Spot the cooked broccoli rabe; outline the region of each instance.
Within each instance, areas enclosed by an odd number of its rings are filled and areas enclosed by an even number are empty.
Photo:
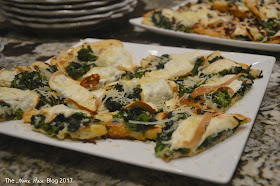
[[[58,68],[54,65],[50,65],[50,67],[46,69],[48,71],[52,73],[56,72],[57,70],[58,72]]]
[[[199,58],[198,58],[195,63],[194,67],[191,72],[192,75],[197,75],[199,71],[199,69],[202,65],[203,67],[203,57]]]
[[[141,100],[141,91],[142,93],[141,85],[137,85],[137,87],[133,88],[132,94],[131,92],[127,97],[134,100],[134,101]]]
[[[223,89],[221,90],[223,91],[217,91],[212,94],[212,101],[217,104],[219,108],[224,107],[226,107],[230,105],[231,103],[231,99],[232,99],[227,90]]]
[[[152,16],[152,21],[155,25],[155,26],[167,29],[171,29],[172,27],[172,25],[168,18],[163,15],[161,11],[159,11],[155,12]]]
[[[192,33],[195,31],[193,29],[189,27],[182,24],[178,25],[176,30],[181,31],[187,33]]]
[[[234,35],[233,39],[237,40],[250,41],[250,38],[246,35]]]
[[[55,91],[53,90],[44,90],[37,89],[33,90],[38,94],[39,94],[40,98],[40,100],[36,107],[36,109],[40,109],[42,107],[46,105],[52,106],[60,104],[65,104],[63,98],[57,96]]]
[[[68,66],[66,67],[66,71],[68,75],[72,78],[76,80],[78,79],[88,72],[91,68],[97,66],[93,63],[82,62],[70,62]]]
[[[245,81],[242,82],[241,88],[232,96],[234,97],[238,95],[244,96],[246,91],[252,86],[253,83],[254,82],[249,79],[247,79],[245,83]]]
[[[156,68],[157,70],[162,69],[163,69],[165,65],[169,60],[170,62],[170,56],[168,54],[164,54],[161,56],[156,58],[159,58],[157,60],[158,64],[156,64]]]
[[[226,70],[220,71],[219,74],[223,76],[225,75],[232,74],[237,74],[242,73],[249,74],[250,70],[250,67],[246,68],[246,69],[240,66],[237,66],[230,68]]]
[[[266,21],[262,20],[262,23],[263,29],[267,30],[269,35],[272,36],[276,34],[280,27],[280,20],[270,18]]]
[[[211,63],[210,64],[216,61],[224,58],[225,57],[219,56],[217,56],[207,62]]]
[[[97,56],[95,56],[91,47],[89,46],[86,47],[88,48],[83,48],[78,51],[78,57],[77,55],[78,60],[85,62],[90,61],[95,61],[97,58]]]
[[[174,117],[175,115],[172,113],[174,112],[169,112],[167,116],[167,119],[170,119],[167,123],[166,121],[165,124],[162,130],[164,132],[158,133],[156,141],[155,152],[157,157],[162,157],[166,156],[167,157],[171,156],[173,152],[169,149],[170,144],[165,143],[166,141],[170,141],[173,133],[177,128],[178,126],[178,121],[186,119],[190,116],[189,114],[185,112],[177,114],[175,114],[179,117]],[[183,152],[185,153],[189,152],[189,149],[185,149],[178,149],[177,151]],[[173,116],[173,118],[175,119],[171,119]]]
[[[57,134],[62,130],[65,128],[66,128],[66,130],[70,132],[74,132],[78,130],[82,126],[87,126],[90,124],[89,123],[93,122],[93,118],[85,115],[84,113],[75,113],[69,117],[66,118],[63,114],[60,114],[54,119],[49,123],[46,123],[46,118],[44,115],[40,114],[35,115],[31,117],[31,123],[36,129],[40,129],[46,132],[47,134],[52,136]]]
[[[95,56],[91,47],[89,46],[86,47],[88,48],[83,48],[78,51],[77,59],[80,61],[74,61],[70,62],[66,69],[67,74],[72,78],[76,80],[78,79],[88,72],[91,68],[96,66],[95,62],[97,58],[97,56]]]
[[[32,72],[25,71],[25,72],[20,73],[16,75],[14,79],[11,83],[11,87],[14,88],[16,88],[24,90],[28,89],[31,90],[42,87],[49,86],[48,83],[48,81],[40,75],[40,73],[36,71],[32,71]]]
[[[103,99],[106,99],[106,100],[104,103],[104,104],[109,111],[112,112],[117,111],[115,110],[120,110],[124,105],[116,101],[115,100],[114,102],[112,97],[109,97],[107,100],[106,97],[106,95]]]
[[[102,100],[103,101],[105,100],[104,104],[109,111],[113,112],[119,110],[124,106],[130,102],[131,100],[136,101],[141,100],[141,93],[142,91],[141,86],[140,84],[133,88],[132,92],[128,93],[124,93],[124,100],[126,100],[122,103],[113,100],[113,97],[106,97],[110,95],[108,95],[104,96]],[[116,84],[111,86],[111,89],[117,90],[119,92],[124,92],[124,90],[123,85],[122,85],[118,83]]]
[[[125,119],[123,120],[127,123],[125,124],[127,129],[133,131],[143,131],[148,129],[154,126],[154,124],[149,125],[132,123],[129,121],[137,121],[148,122],[152,122],[156,121],[155,116],[154,114],[151,114],[144,109],[136,106],[127,109],[123,109],[113,116],[114,118],[118,118]]]
[[[123,85],[122,85],[118,83],[114,85],[112,85],[112,88],[118,91],[119,92],[123,92],[124,90]]]
[[[6,120],[11,119],[22,119],[23,111],[21,108],[15,109],[15,110],[11,108],[11,105],[5,102],[0,102],[0,119]]]
[[[140,67],[139,67],[134,71],[126,71],[126,73],[121,76],[122,79],[126,79],[130,80],[134,78],[140,78],[145,75],[145,72],[149,72],[148,71]]]

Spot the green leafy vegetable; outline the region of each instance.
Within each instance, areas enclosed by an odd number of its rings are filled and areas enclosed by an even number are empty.
[[[90,123],[93,122],[93,118],[86,115],[86,114],[77,112],[79,113],[75,113],[69,117],[66,118],[63,114],[60,114],[49,123],[46,123],[45,119],[47,118],[44,115],[40,114],[35,115],[31,117],[31,124],[37,129],[41,129],[47,133],[47,134],[52,136],[57,134],[66,127],[68,132],[74,132],[78,130],[82,126],[86,126]]]
[[[84,63],[76,62],[70,62],[68,66],[66,67],[66,71],[68,75],[72,78],[76,80],[78,79],[88,72],[91,68],[96,66],[96,64],[92,63],[82,62]]]
[[[170,62],[170,56],[168,54],[164,54],[161,56],[156,58],[158,59],[155,61],[157,61],[157,65],[156,66],[157,70],[162,69],[163,69],[165,65],[169,60]]]
[[[39,102],[36,107],[36,109],[40,109],[42,107],[46,105],[52,106],[60,104],[65,104],[64,100],[65,99],[57,96],[56,97],[56,92],[53,90],[45,90],[47,91],[43,90],[35,89],[35,91],[38,95],[39,93],[40,98]]]
[[[194,31],[194,30],[187,26],[180,24],[177,28],[176,30],[181,31],[187,33],[193,33]]]
[[[172,25],[168,18],[163,15],[161,11],[159,11],[155,12],[152,16],[152,22],[158,27],[159,27],[167,29],[171,29],[172,27]]]
[[[21,108],[18,108],[15,112],[16,119],[18,119],[18,120],[22,119],[22,116],[24,112],[23,111]]]
[[[134,71],[126,71],[126,73],[121,76],[122,79],[126,79],[130,80],[134,78],[140,78],[144,76],[146,74],[144,73],[148,71],[140,67],[139,67]]]
[[[97,57],[97,56],[94,55],[93,51],[90,46],[87,46],[87,48],[83,48],[78,51],[78,57],[77,55],[78,60],[85,62],[90,61],[96,61]]]
[[[109,111],[112,112],[116,111],[121,109],[124,105],[123,105],[120,103],[116,101],[111,100],[114,98],[110,97],[107,99],[106,98],[106,95],[103,99],[106,99],[106,100],[104,103],[104,104]]]
[[[31,90],[42,87],[46,86],[50,86],[48,85],[48,81],[42,77],[39,73],[40,72],[34,71],[30,72],[26,71],[21,73],[20,73],[16,75],[14,79],[11,83],[11,87],[14,88],[16,88],[24,90],[28,89]]]
[[[156,124],[147,124],[149,125],[143,124],[132,123],[129,121],[137,121],[148,122],[152,122],[156,121],[154,114],[151,114],[144,109],[141,108],[136,106],[127,109],[123,109],[113,116],[114,118],[118,118],[125,119],[123,120],[127,123],[125,124],[127,129],[133,131],[143,131],[148,129],[154,126]]]
[[[129,98],[135,100],[133,101],[140,100],[141,100],[141,95],[140,95],[142,91],[142,88],[141,90],[140,85],[137,85],[137,87],[133,88],[133,92],[127,96]]]
[[[3,119],[10,119],[14,117],[13,111],[10,104],[9,104],[5,102],[1,101],[0,104],[0,118]]]
[[[231,97],[228,92],[227,90],[223,89],[221,91],[217,91],[212,94],[212,101],[218,105],[218,107],[226,107],[230,105],[231,103]]]
[[[224,136],[229,133],[232,133],[232,130],[230,129],[226,130],[224,130],[220,132],[217,134],[212,135],[208,136],[198,148],[200,150],[204,149],[211,146],[212,145],[217,141],[220,139],[221,139],[222,136]]]
[[[195,75],[198,74],[199,68],[199,67],[203,66],[203,57],[200,58],[199,57],[195,63],[194,67],[191,72],[193,74],[191,75]]]
[[[246,35],[234,35],[234,38],[232,38],[238,40],[249,41],[250,40],[248,36]]]
[[[214,57],[212,60],[207,61],[210,63],[210,64],[216,61],[224,58],[225,57],[219,56]]]

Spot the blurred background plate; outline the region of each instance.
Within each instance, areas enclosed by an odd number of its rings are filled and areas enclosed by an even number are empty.
[[[128,4],[119,8],[106,13],[108,13],[111,15],[107,16],[103,16],[105,17],[100,16],[98,19],[98,15],[95,19],[86,19],[82,21],[70,21],[71,20],[77,19],[81,19],[81,17],[71,18],[67,18],[70,22],[64,22],[59,20],[66,18],[56,18],[53,20],[60,22],[58,23],[52,22],[44,23],[36,21],[28,21],[21,17],[22,18],[20,18],[14,14],[8,13],[4,10],[0,10],[0,12],[2,12],[10,22],[18,26],[20,26],[38,29],[73,29],[88,26],[92,26],[102,22],[105,21],[111,20],[122,17],[126,14],[132,12],[137,3],[137,1],[133,0],[127,0]],[[88,16],[89,18],[92,16],[94,17],[94,15]],[[32,20],[36,20],[37,18],[33,18]],[[39,19],[43,19],[42,18],[38,18],[39,21]]]
[[[2,3],[1,5],[1,9],[11,12],[21,14],[27,16],[31,16],[54,17],[65,17],[88,15],[103,12],[109,11],[120,8],[132,2],[134,0],[124,0],[122,1],[117,1],[118,3],[111,4],[107,6],[103,6],[95,8],[80,9],[72,10],[65,9],[61,10],[41,10],[27,9],[14,7],[10,5],[7,5]]]
[[[127,14],[133,11],[137,4],[137,0],[120,0],[110,1],[106,0],[94,1],[68,1],[71,3],[62,3],[64,1],[52,1],[52,3],[56,2],[60,2],[61,4],[57,4],[60,9],[52,9],[44,8],[42,7],[56,6],[56,4],[48,4],[49,0],[45,0],[44,4],[40,1],[29,3],[27,3],[32,1],[26,1],[16,0],[10,1],[4,0],[0,0],[0,12],[6,19],[6,20],[19,27],[33,30],[44,31],[57,30],[61,31],[66,30],[69,32],[75,30],[79,31],[79,29],[87,27],[91,29],[95,29],[107,22],[114,21],[115,19],[123,17]],[[103,5],[98,5],[95,3],[101,3],[102,1]],[[75,5],[75,9],[71,9],[72,5]],[[97,5],[88,7],[83,5]],[[38,7],[42,8],[42,10],[37,10]],[[22,6],[16,6],[20,4]]]
[[[66,4],[36,4],[17,2],[13,2],[10,0],[1,0],[0,2],[7,5],[20,8],[40,10],[59,10],[66,9],[70,10],[72,9],[89,8],[98,6],[102,6],[113,2],[114,1],[108,0],[93,1],[87,2],[80,1],[78,2],[72,2],[72,3],[68,1]],[[115,2],[117,2],[116,0]]]
[[[0,12],[6,17],[10,19],[13,19],[18,20],[22,22],[47,23],[45,24],[51,23],[70,22],[84,21],[89,20],[100,19],[109,18],[113,13],[113,11],[105,12],[105,13],[86,15],[87,16],[69,17],[52,18],[36,17],[24,16],[19,14],[10,12],[3,9],[0,9]]]
[[[96,2],[94,1],[98,2],[98,0],[93,1],[95,0],[9,0],[9,1],[21,3],[27,3],[42,4],[60,4],[64,3],[67,4],[65,3],[81,2]]]
[[[0,53],[4,48],[4,46],[1,42],[0,40]]]

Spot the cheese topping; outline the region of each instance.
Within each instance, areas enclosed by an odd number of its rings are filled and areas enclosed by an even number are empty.
[[[79,105],[84,107],[91,111],[95,111],[95,100],[96,100],[90,92],[90,91],[80,85],[75,81],[72,79],[61,73],[54,73],[51,78],[49,83],[51,88],[53,89],[64,98],[69,98]]]
[[[145,75],[147,77],[149,77],[161,79],[169,79],[173,77],[167,72],[169,71],[162,69],[164,70],[159,70],[150,72],[146,72]]]
[[[204,4],[193,4],[192,6],[188,8],[181,12],[164,9],[162,10],[162,14],[172,20],[172,16],[173,17],[175,18],[177,23],[181,23],[186,26],[190,27],[197,23],[200,23],[206,25],[213,23],[219,20],[223,20],[225,22],[229,22],[232,18],[232,16],[228,15],[219,16],[217,11],[213,10],[212,10]]]
[[[110,47],[102,51],[100,55],[98,57],[95,63],[99,66],[103,67],[106,66],[123,67],[128,69],[133,68],[132,57],[129,52],[124,49],[123,47],[119,46],[112,46],[114,47]]]
[[[110,83],[119,79],[121,75],[125,73],[125,71],[120,70],[115,67],[111,66],[107,66],[109,67],[94,67],[89,70],[83,77],[84,78],[85,78],[94,74],[98,74],[100,77],[100,81],[98,82],[102,85],[107,84],[105,83]]]
[[[10,87],[11,83],[14,79],[17,73],[18,72],[13,71],[9,71],[4,69],[5,70],[0,71],[0,86]]]
[[[184,143],[185,142],[190,142],[195,136],[195,134],[204,116],[202,115],[195,115],[197,116],[192,116],[184,120],[179,121],[179,125],[172,135],[171,142],[171,148],[174,149],[184,148],[186,147]],[[238,122],[231,119],[233,116],[229,114],[224,114],[219,116],[215,117],[212,118],[204,133],[201,137],[199,141],[192,150],[195,151],[197,147],[199,147],[204,141],[208,136],[216,135],[220,132],[228,129],[232,129],[237,126]]]
[[[234,36],[239,35],[246,36],[247,35],[246,26],[240,25],[242,24],[237,24],[235,29],[233,33]]]
[[[181,120],[180,119],[178,128],[173,132],[171,139],[171,148],[174,149],[184,148],[184,146],[183,142],[186,141],[191,141],[194,137],[196,130],[200,123],[203,118],[203,116],[198,115],[196,116],[192,116],[188,118],[185,120]]]
[[[268,5],[262,6],[260,7],[260,11],[268,18],[280,19],[279,18],[280,14],[276,7],[274,6],[276,5],[271,4],[273,5]]]
[[[240,66],[237,63],[231,60],[227,59],[220,59],[222,60],[218,60],[212,63],[202,71],[204,72],[202,73],[207,74],[216,74],[224,70],[227,70],[231,68],[231,67]]]
[[[176,77],[183,76],[191,72],[194,67],[195,63],[197,59],[203,56],[203,53],[199,52],[201,51],[196,51],[194,52],[187,52],[183,54],[170,54],[170,56],[171,60],[167,62],[162,70],[154,71],[146,73],[148,75],[146,76],[162,79],[168,79],[172,77]]]
[[[54,105],[56,106],[43,108],[40,111],[40,113],[44,114],[45,117],[46,115],[46,121],[50,122],[51,121],[50,119],[55,115],[63,114],[65,118],[66,117],[67,118],[74,114],[78,112],[82,112],[88,115],[88,116],[90,115],[86,112],[75,109],[70,108],[64,105]]]
[[[160,79],[147,78],[143,78],[141,79],[142,97],[142,101],[149,102],[153,103],[162,102],[169,99],[173,97],[173,93],[172,89],[166,80]]]
[[[207,128],[206,132],[204,134],[201,138],[200,142],[197,145],[197,147],[202,144],[205,139],[209,136],[214,135],[214,136],[220,132],[226,130],[235,128],[238,124],[238,122],[234,120],[232,115],[226,113],[222,115],[217,117],[212,118],[210,124]]]
[[[11,105],[11,108],[14,110],[19,109],[19,108],[23,110],[23,112],[25,112],[34,108],[35,108],[38,103],[39,100],[39,96],[35,93],[31,91],[27,90],[22,90],[14,88],[12,88],[0,87],[0,100],[1,100]]]
[[[166,69],[171,76],[176,77],[185,75],[190,72],[191,72],[194,67],[196,60],[203,55],[200,51],[197,51],[193,52],[187,52],[183,54],[171,54],[171,60],[167,63],[165,65],[164,69]]]
[[[217,86],[222,84],[233,78],[233,77],[237,75],[227,75],[221,78],[215,77],[214,77],[208,80],[206,84],[201,85],[200,87],[207,86]],[[231,84],[226,85],[226,86],[231,88],[234,92],[234,93],[238,91],[241,88],[242,82],[241,80],[235,79],[235,80],[230,83]]]

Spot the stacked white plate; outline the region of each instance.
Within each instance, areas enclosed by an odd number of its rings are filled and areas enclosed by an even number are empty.
[[[0,0],[0,13],[6,17],[10,22],[16,25],[21,26],[38,29],[74,29],[88,26],[92,26],[100,23],[106,21],[122,17],[128,13],[132,12],[137,4],[137,0]]]
[[[1,53],[4,48],[4,46],[1,42],[1,39],[0,41],[0,63],[3,59],[4,57],[5,56]]]

